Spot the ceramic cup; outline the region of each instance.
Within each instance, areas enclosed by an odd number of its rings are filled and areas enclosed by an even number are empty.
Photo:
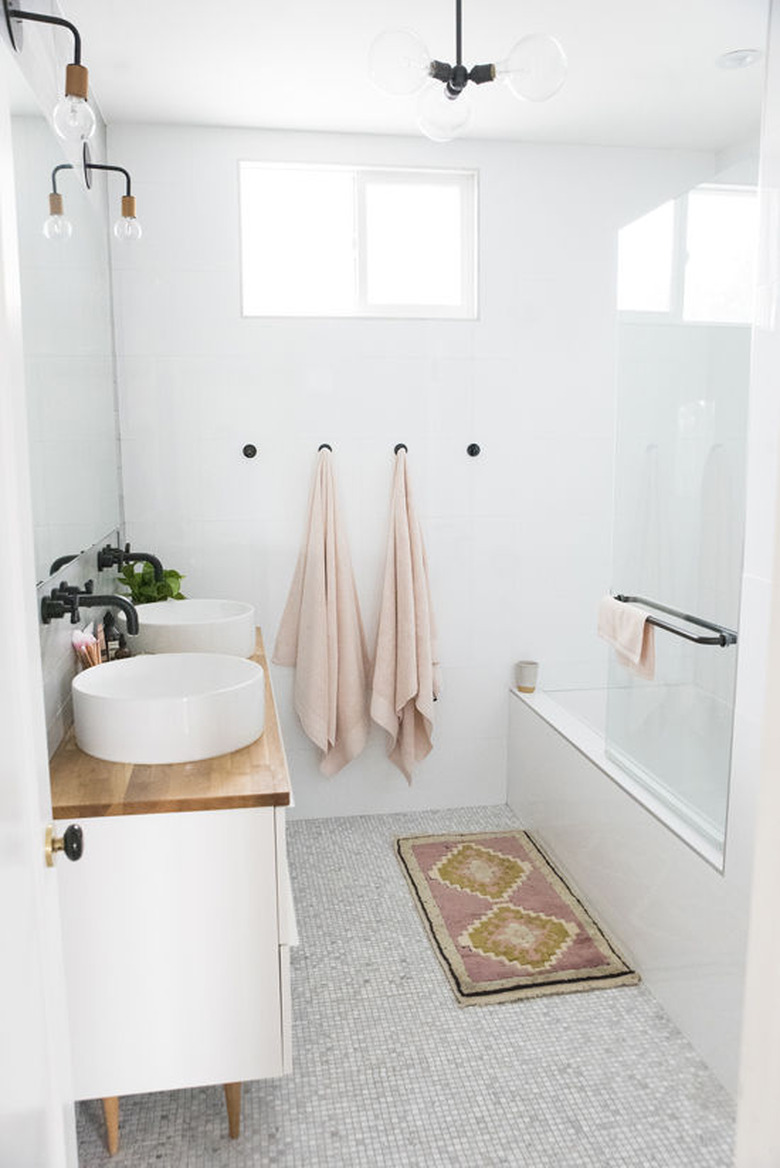
[[[538,662],[532,661],[520,661],[515,663],[514,669],[515,679],[515,684],[518,691],[525,693],[533,693],[535,690],[538,676],[539,666]]]

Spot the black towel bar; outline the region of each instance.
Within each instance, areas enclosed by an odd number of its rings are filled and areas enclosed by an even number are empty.
[[[624,603],[635,604],[664,613],[714,633],[714,636],[705,636],[692,633],[652,616],[647,617],[648,623],[683,639],[700,645],[717,645],[724,647],[736,644],[738,639],[737,632],[720,625],[702,619],[642,597],[616,594],[614,599]]]

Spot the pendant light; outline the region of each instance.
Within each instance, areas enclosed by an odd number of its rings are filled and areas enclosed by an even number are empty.
[[[49,215],[43,225],[43,234],[47,239],[58,242],[64,242],[70,239],[73,233],[73,227],[71,223],[65,216],[64,212],[63,195],[58,192],[56,177],[59,171],[73,169],[71,164],[61,164],[53,169],[51,177],[52,189],[49,195]]]
[[[53,126],[62,139],[79,141],[93,136],[96,124],[95,115],[88,103],[88,70],[81,62],[81,37],[75,25],[61,17],[27,11],[16,7],[16,0],[3,0],[6,25],[12,49],[17,52],[21,50],[23,41],[23,22],[27,21],[65,28],[72,34],[74,42],[74,59],[66,68],[65,92],[53,110]]]
[[[371,78],[378,88],[395,96],[411,96],[418,93],[417,123],[423,134],[436,141],[447,141],[463,133],[470,123],[472,114],[468,82],[478,85],[501,79],[517,99],[544,102],[560,90],[566,77],[567,59],[559,42],[548,34],[531,34],[520,39],[502,61],[466,68],[462,58],[462,0],[455,0],[455,65],[434,59],[417,34],[403,30],[388,30],[378,35],[370,48],[369,69]]]

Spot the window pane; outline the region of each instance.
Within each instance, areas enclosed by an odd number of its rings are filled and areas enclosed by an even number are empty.
[[[366,295],[368,306],[395,305],[444,306],[460,307],[464,300],[462,281],[462,201],[460,184],[427,183],[423,180],[403,183],[369,179],[366,183]]]
[[[624,311],[670,312],[671,306],[671,287],[674,234],[674,203],[670,200],[628,225],[619,232],[618,251],[618,309]]]
[[[350,315],[355,312],[354,199],[354,174],[350,169],[278,168],[243,164],[241,170],[243,309],[245,315]]]
[[[738,323],[751,323],[753,312],[754,263],[757,239],[757,200],[754,191],[736,189],[728,190],[701,189],[691,192],[688,198],[687,247],[683,315],[685,320]]]

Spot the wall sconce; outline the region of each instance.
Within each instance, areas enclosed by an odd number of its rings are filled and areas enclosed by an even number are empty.
[[[60,164],[53,169],[51,177],[52,189],[49,195],[49,215],[43,225],[43,234],[47,239],[64,242],[71,238],[73,231],[72,223],[64,216],[63,195],[57,191],[57,173],[63,170],[73,169],[72,164]]]
[[[21,50],[23,41],[22,22],[28,21],[66,28],[74,37],[74,60],[66,67],[65,93],[53,110],[53,122],[56,132],[64,139],[77,141],[91,137],[95,130],[96,118],[88,103],[88,70],[81,62],[81,37],[75,25],[61,17],[31,12],[17,8],[14,0],[3,0],[3,4],[7,29],[12,48],[17,52]]]
[[[104,164],[93,163],[90,159],[88,146],[85,141],[83,151],[83,162],[86,186],[91,188],[91,171],[96,170],[119,173],[124,176],[126,184],[126,190],[121,200],[121,212],[120,216],[113,225],[113,233],[117,240],[124,242],[131,242],[139,240],[142,235],[142,229],[136,215],[136,200],[132,193],[131,184],[131,176],[125,168]]]

